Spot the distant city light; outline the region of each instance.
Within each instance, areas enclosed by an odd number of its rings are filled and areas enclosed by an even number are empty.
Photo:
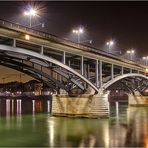
[[[30,40],[30,35],[26,34],[25,37],[26,40]]]

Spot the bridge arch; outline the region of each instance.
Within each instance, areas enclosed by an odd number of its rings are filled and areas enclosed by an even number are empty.
[[[48,63],[51,63],[60,67],[64,69],[74,75],[74,77],[70,75],[68,78],[76,85],[82,89],[84,89],[78,81],[74,79],[75,76],[80,79],[87,83],[89,85],[94,89],[97,94],[99,92],[98,88],[87,79],[83,76],[77,72],[73,69],[66,65],[54,59],[43,54],[38,53],[33,51],[29,51],[29,50],[23,48],[15,47],[4,45],[0,45],[0,52],[3,56],[4,53],[4,55],[12,57],[13,59],[18,58],[22,59],[23,60],[28,60],[34,63],[41,65],[45,67],[50,67],[50,64]],[[61,74],[56,68],[55,71],[56,72],[60,74],[65,76],[65,77],[67,76],[63,74],[65,73],[63,73]],[[12,67],[10,63],[6,65],[9,67]],[[16,68],[16,66],[13,66],[13,68]]]
[[[129,78],[138,77],[144,79],[146,79],[148,82],[148,77],[144,75],[136,73],[128,73],[130,74],[125,74],[117,77],[109,81],[103,85],[100,89],[101,90],[105,90],[113,84],[125,78]]]

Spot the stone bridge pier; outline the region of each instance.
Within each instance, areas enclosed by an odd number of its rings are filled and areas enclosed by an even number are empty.
[[[103,93],[101,94],[93,95],[89,94],[77,95],[66,95],[62,94],[58,95],[53,95],[52,98],[52,115],[57,116],[75,117],[81,117],[94,118],[105,117],[109,117],[109,106],[108,97],[108,93],[103,94]]]
[[[143,96],[139,93],[137,92],[136,91],[134,95],[132,94],[128,94],[129,106],[138,106],[136,107],[141,106],[148,106],[148,96]]]

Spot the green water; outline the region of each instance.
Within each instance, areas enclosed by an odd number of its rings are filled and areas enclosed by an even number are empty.
[[[98,119],[76,118],[53,117],[47,112],[46,105],[44,105],[44,110],[41,105],[36,106],[35,111],[31,110],[32,106],[30,105],[21,108],[19,112],[14,109],[12,113],[12,106],[6,103],[6,108],[0,105],[0,146],[3,147],[11,146],[18,147],[148,147],[148,108],[144,107],[130,107],[130,108],[126,105],[119,104],[119,112],[117,117],[115,105],[111,105],[111,114],[109,119]],[[23,106],[23,101],[21,105]],[[6,111],[6,114],[3,113]]]

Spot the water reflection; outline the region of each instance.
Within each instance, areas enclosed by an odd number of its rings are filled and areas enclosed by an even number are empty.
[[[110,118],[102,119],[104,118],[98,119],[76,118],[53,117],[49,114],[46,113],[50,112],[50,104],[51,104],[49,100],[25,100],[17,99],[19,100],[11,99],[6,99],[8,100],[1,99],[0,102],[0,146],[22,146],[27,147],[32,146],[37,147],[77,147],[81,148],[88,147],[148,147],[148,108],[144,107],[128,107],[127,104],[120,104],[115,103],[110,107],[111,111]]]
[[[126,145],[129,145],[129,138],[130,140],[130,146],[144,146],[146,147],[148,143],[147,144],[148,140],[147,142],[148,136],[148,108],[141,107],[137,108],[136,107],[134,108],[129,108],[128,111],[128,129],[127,134]]]
[[[127,106],[126,108],[121,105],[120,107],[125,110],[122,112],[123,111],[118,112],[118,116],[116,116],[116,107],[115,110],[115,116],[113,116],[109,119],[81,119],[61,118],[49,117],[48,120],[49,145],[57,147],[57,146],[78,147],[132,147],[146,147],[148,144],[148,109],[146,108],[137,108],[131,107],[127,109]]]

